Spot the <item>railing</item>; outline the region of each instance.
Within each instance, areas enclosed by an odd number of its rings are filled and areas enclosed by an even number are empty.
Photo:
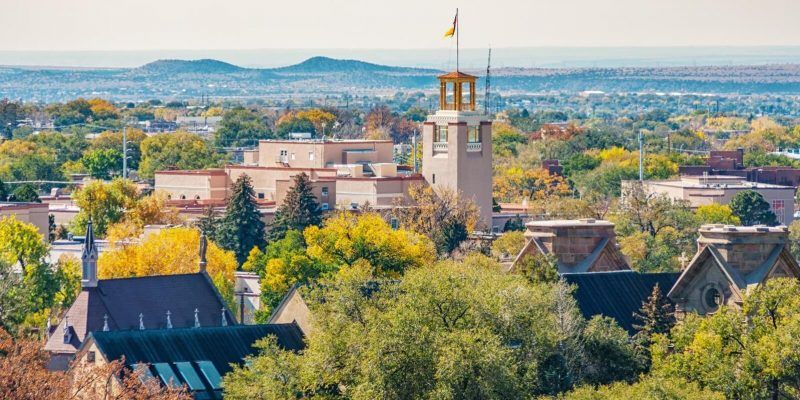
[[[467,143],[467,146],[466,151],[469,152],[481,152],[482,148],[482,143],[480,142],[470,142],[472,143]]]
[[[434,142],[433,145],[433,151],[436,152],[447,152],[448,150],[448,143],[446,142]]]
[[[475,111],[475,107],[472,104],[468,103],[463,103],[460,105],[460,109],[453,103],[447,103],[442,106],[442,110],[448,110],[469,111]]]

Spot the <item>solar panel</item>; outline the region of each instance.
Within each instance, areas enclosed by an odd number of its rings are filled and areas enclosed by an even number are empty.
[[[216,390],[221,388],[221,377],[218,371],[212,362],[208,361],[198,361],[197,364],[207,381],[211,384],[213,389]]]
[[[175,365],[186,383],[189,385],[190,390],[194,391],[205,390],[206,388],[204,384],[200,378],[195,371],[190,362],[176,362]]]
[[[166,363],[154,363],[153,366],[162,381],[165,385],[169,385],[173,387],[180,387],[181,383],[180,379],[176,376],[172,368]]]

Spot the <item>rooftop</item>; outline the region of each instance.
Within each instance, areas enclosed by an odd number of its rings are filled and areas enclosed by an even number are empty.
[[[645,181],[647,184],[665,186],[694,189],[701,189],[705,188],[716,189],[785,189],[794,190],[794,187],[781,185],[762,183],[747,181],[742,176],[709,175],[707,176],[685,175],[678,180],[653,180]]]
[[[524,224],[529,227],[578,227],[601,226],[614,226],[614,224],[606,220],[590,219],[579,219],[575,220],[556,220],[536,221],[532,221]]]
[[[706,224],[699,227],[699,232],[720,233],[747,233],[751,234],[762,233],[787,233],[789,230],[787,226],[779,226],[771,227],[763,225],[747,226],[740,226],[717,224]]]

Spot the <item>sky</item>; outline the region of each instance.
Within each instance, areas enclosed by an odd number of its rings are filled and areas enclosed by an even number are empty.
[[[0,51],[120,51],[186,49],[429,49],[446,48],[452,43],[442,37],[452,20],[455,8],[460,7],[461,46],[466,48],[552,46],[765,46],[800,45],[800,0],[391,0],[79,0],[0,0]]]

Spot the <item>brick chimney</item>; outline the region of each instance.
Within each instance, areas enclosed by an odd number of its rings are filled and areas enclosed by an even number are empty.
[[[545,249],[547,253],[555,255],[558,260],[559,272],[572,272],[601,271],[626,270],[630,269],[617,249],[616,236],[613,223],[603,220],[585,219],[567,220],[535,221],[526,224],[527,230],[524,235],[530,240]],[[592,264],[580,269],[581,263],[588,263]]]
[[[763,264],[770,256],[777,245],[788,245],[788,228],[784,226],[777,227],[757,226],[738,226],[714,224],[700,226],[698,241],[698,252],[710,244],[714,244],[717,251],[730,266],[744,275],[748,274]]]

